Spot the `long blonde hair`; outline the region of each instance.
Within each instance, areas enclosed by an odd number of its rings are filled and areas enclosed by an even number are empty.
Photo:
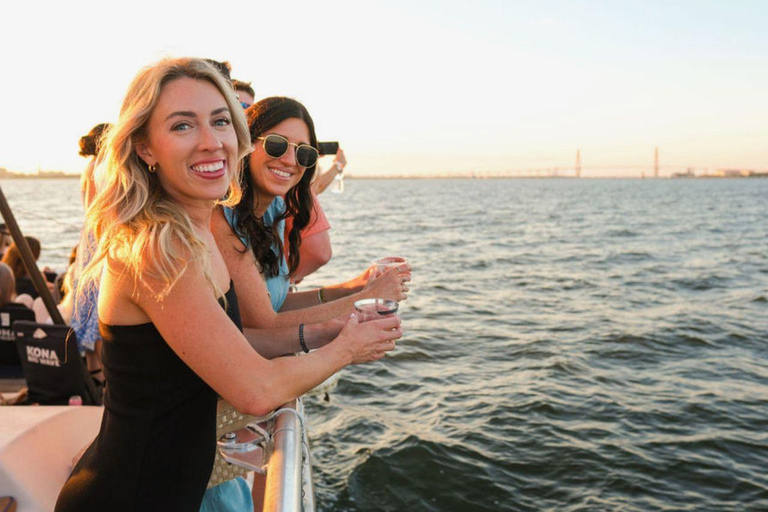
[[[84,269],[77,286],[79,293],[89,286],[95,286],[105,262],[112,259],[122,262],[137,282],[148,283],[148,279],[162,283],[161,289],[150,287],[158,300],[166,295],[191,262],[199,262],[215,294],[221,294],[210,274],[209,252],[205,243],[196,235],[186,211],[165,193],[156,174],[149,172],[147,165],[137,154],[136,147],[146,140],[149,119],[166,84],[176,79],[185,77],[210,82],[221,92],[228,106],[238,141],[238,164],[232,175],[227,196],[221,202],[226,205],[236,204],[241,197],[240,180],[242,158],[252,150],[248,126],[240,104],[231,85],[213,66],[202,59],[191,58],[163,59],[141,70],[130,85],[123,101],[118,120],[108,134],[102,146],[103,163],[100,171],[98,191],[87,212],[86,229],[91,231],[96,241],[92,259]],[[192,256],[191,261],[181,257],[172,246],[179,240]]]

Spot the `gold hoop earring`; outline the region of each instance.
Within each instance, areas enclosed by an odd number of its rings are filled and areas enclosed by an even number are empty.
[[[148,165],[148,169],[150,173],[155,173],[157,169],[157,165],[155,164],[153,165]]]

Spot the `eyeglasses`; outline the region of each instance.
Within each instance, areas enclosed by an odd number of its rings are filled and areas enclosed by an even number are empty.
[[[296,159],[299,166],[306,168],[312,167],[317,163],[318,157],[318,150],[310,145],[304,144],[297,144],[289,142],[285,137],[275,134],[271,134],[264,137],[257,137],[258,140],[263,140],[263,148],[268,156],[276,159],[282,157],[288,150],[290,146],[294,146]]]

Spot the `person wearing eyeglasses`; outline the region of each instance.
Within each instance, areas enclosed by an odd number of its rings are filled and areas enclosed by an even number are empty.
[[[236,94],[243,108],[246,109],[255,102],[255,92],[250,82],[246,82],[235,79],[232,79],[232,84]]]
[[[215,212],[212,219],[212,230],[238,293],[241,318],[245,328],[295,328],[310,338],[322,333],[332,337],[342,324],[340,318],[353,312],[353,304],[357,299],[379,297],[398,301],[407,299],[408,288],[405,281],[410,279],[410,266],[403,267],[402,274],[393,272],[369,279],[370,269],[348,282],[311,291],[288,293],[291,270],[300,266],[301,257],[299,249],[303,230],[309,225],[313,204],[311,184],[318,158],[317,143],[313,121],[305,107],[294,99],[283,97],[269,97],[259,101],[246,110],[254,151],[246,157],[241,181],[242,197],[236,205],[224,207]],[[243,504],[245,481],[241,478],[223,483],[207,493],[200,512],[245,510],[249,507]],[[285,218],[293,216],[294,228],[287,238],[288,252],[284,244]]]
[[[261,328],[297,326],[301,323],[324,322],[350,313],[356,300],[376,297],[399,301],[406,300],[411,267],[406,264],[400,271],[371,278],[371,267],[349,281],[313,290],[288,294],[290,274],[300,265],[301,232],[309,223],[313,205],[311,184],[318,158],[317,140],[312,119],[304,106],[292,98],[270,97],[259,101],[246,111],[255,150],[246,158],[241,181],[243,197],[235,207],[221,209],[212,217],[213,232],[238,289],[244,291],[240,307],[244,325]],[[283,244],[285,218],[293,216],[293,228],[287,237],[287,249]]]
[[[301,256],[301,262],[298,268],[291,273],[291,284],[295,285],[300,283],[305,277],[316,271],[331,260],[332,254],[332,248],[329,234],[330,224],[316,196],[324,190],[337,174],[341,172],[346,164],[343,151],[339,150],[335,158],[331,170],[315,179],[312,185],[313,206],[310,215],[310,220],[307,226],[301,232],[302,243],[299,249]],[[255,93],[250,82],[244,82],[233,78],[232,84],[243,108],[248,109],[255,101]],[[293,217],[289,214],[286,218],[285,232],[290,233],[293,228]],[[284,249],[288,250],[284,243]],[[326,182],[330,177],[330,181]]]

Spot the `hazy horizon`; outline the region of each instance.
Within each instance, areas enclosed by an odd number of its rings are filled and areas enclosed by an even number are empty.
[[[654,149],[658,147],[661,176],[693,168],[696,173],[733,168],[759,171],[768,169],[768,100],[762,89],[768,78],[764,58],[768,51],[768,4],[756,1],[651,0],[641,3],[554,0],[532,3],[510,0],[404,2],[302,1],[286,6],[232,0],[225,10],[245,19],[260,20],[216,37],[201,37],[217,28],[210,13],[178,5],[138,0],[116,18],[92,0],[48,5],[42,17],[36,4],[13,3],[5,7],[9,26],[0,35],[9,73],[0,86],[0,107],[8,121],[0,127],[0,166],[12,171],[33,173],[40,169],[79,173],[88,161],[78,155],[78,139],[97,123],[114,121],[127,85],[139,69],[165,56],[191,55],[230,61],[234,78],[253,82],[257,98],[282,94],[302,101],[312,113],[320,140],[338,140],[347,153],[349,174],[427,174],[573,168],[580,150],[583,178],[625,168],[618,177],[653,173]]]

